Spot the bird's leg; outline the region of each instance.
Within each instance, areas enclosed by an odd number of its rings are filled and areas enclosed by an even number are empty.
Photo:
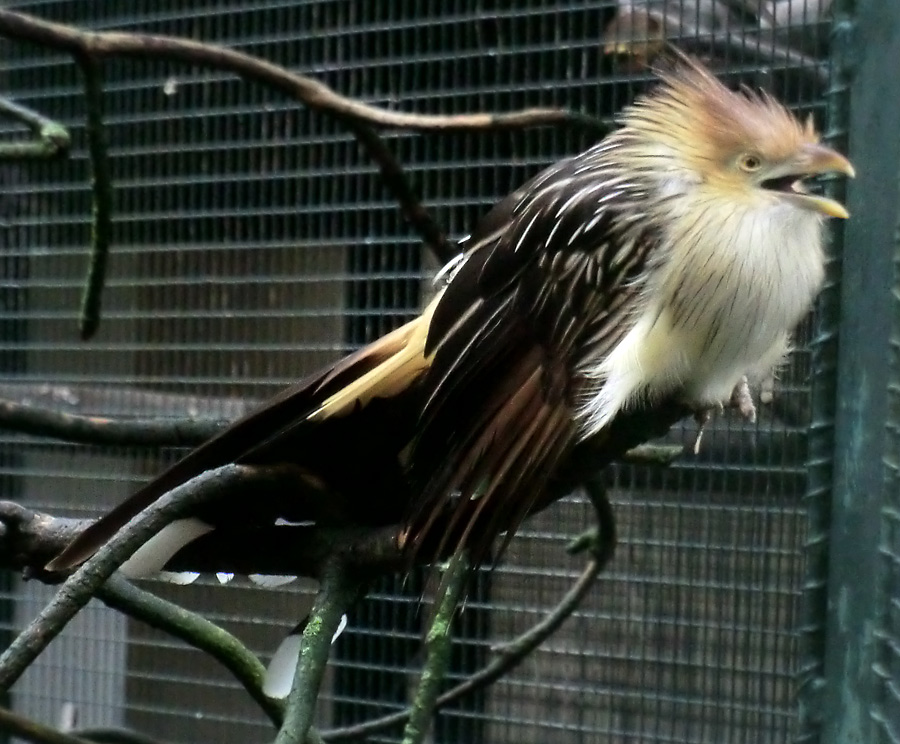
[[[744,375],[734,387],[727,403],[728,407],[735,408],[745,420],[752,423],[756,421],[756,408],[746,375]],[[726,403],[720,402],[711,406],[707,405],[696,408],[694,418],[698,425],[698,429],[693,444],[693,451],[695,455],[699,453],[700,444],[703,432],[706,426],[712,418],[713,412],[720,413],[724,410]]]
[[[699,408],[695,411],[693,417],[698,426],[692,448],[694,455],[699,454],[700,446],[703,433],[706,426],[712,418],[713,411],[720,412],[725,408],[721,402],[715,405]]]

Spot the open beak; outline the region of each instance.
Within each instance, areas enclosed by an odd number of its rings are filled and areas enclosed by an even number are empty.
[[[795,160],[791,164],[790,171],[781,177],[771,179],[763,184],[766,188],[779,191],[779,195],[801,208],[820,213],[826,216],[845,219],[849,217],[849,213],[841,203],[827,197],[807,193],[802,179],[820,175],[836,173],[855,178],[855,170],[848,159],[833,149],[819,144],[810,144],[803,147]]]

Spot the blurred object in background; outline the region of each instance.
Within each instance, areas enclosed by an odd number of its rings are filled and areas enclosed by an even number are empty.
[[[828,16],[832,0],[619,0],[615,14],[604,30],[602,41],[604,54],[620,56],[630,71],[651,65],[668,41],[678,45],[680,41],[702,42],[704,36],[740,31],[747,46],[773,44],[787,47],[794,51],[821,56],[827,53]],[[701,48],[689,50],[709,62],[715,59],[704,52]]]

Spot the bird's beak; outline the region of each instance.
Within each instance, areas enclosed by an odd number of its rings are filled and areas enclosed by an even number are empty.
[[[820,213],[830,217],[845,219],[849,217],[849,213],[842,204],[831,198],[806,193],[801,179],[827,174],[841,174],[851,178],[855,178],[855,169],[847,158],[829,147],[818,144],[808,144],[801,149],[791,168],[791,176],[796,176],[797,180],[790,184],[789,188],[783,192],[786,198],[799,207]]]

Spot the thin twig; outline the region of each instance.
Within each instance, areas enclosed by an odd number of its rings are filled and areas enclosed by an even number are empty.
[[[228,421],[192,418],[183,418],[168,420],[162,418],[142,419],[110,418],[78,415],[54,411],[41,407],[0,399],[0,430],[15,431],[36,436],[83,444],[114,446],[145,446],[149,447],[196,446],[212,437],[227,425]]]
[[[100,63],[88,54],[78,54],[76,58],[83,73],[86,110],[86,129],[90,159],[93,197],[92,208],[91,246],[88,274],[81,304],[80,328],[81,338],[87,340],[93,336],[99,324],[103,290],[111,240],[113,188],[108,152],[108,146],[103,118],[103,98],[102,69]]]
[[[167,60],[234,73],[245,79],[276,90],[315,110],[334,117],[351,130],[372,160],[378,164],[385,182],[396,198],[405,216],[441,260],[452,258],[454,250],[415,195],[401,166],[372,128],[396,128],[414,131],[482,131],[522,129],[527,127],[571,125],[604,135],[609,128],[602,120],[572,111],[536,108],[500,114],[482,113],[452,116],[411,114],[387,110],[340,95],[318,80],[294,73],[278,65],[226,47],[173,37],[153,35],[86,31],[8,10],[0,10],[0,35],[19,41],[28,41],[80,57],[86,55],[94,59],[116,56],[142,59]]]
[[[37,139],[30,142],[0,142],[0,161],[31,159],[51,159],[67,153],[71,145],[71,138],[67,129],[60,124],[26,107],[15,103],[7,98],[0,96],[0,113],[23,123],[33,132]]]
[[[356,119],[348,117],[343,120],[347,127],[355,136],[369,156],[378,166],[384,184],[398,202],[401,212],[410,224],[414,226],[440,262],[444,264],[460,252],[459,247],[448,239],[429,212],[424,207],[407,178],[402,166],[382,139],[372,127]]]
[[[43,610],[18,636],[0,657],[0,690],[7,690],[60,632],[77,612],[83,607],[117,568],[151,537],[165,526],[191,509],[209,500],[221,497],[235,487],[246,486],[247,481],[276,483],[284,484],[285,470],[277,468],[257,468],[232,464],[208,471],[186,482],[161,497],[130,522],[102,547],[63,583],[56,595]]]
[[[96,57],[124,56],[158,61],[164,59],[235,73],[244,78],[275,89],[319,111],[364,122],[379,128],[394,128],[415,131],[442,131],[446,132],[515,130],[532,127],[570,125],[600,134],[605,133],[609,127],[599,119],[579,113],[560,109],[533,108],[505,113],[481,113],[457,115],[431,115],[411,114],[384,109],[342,96],[318,80],[291,72],[278,65],[230,48],[169,36],[112,32],[93,32],[47,21],[15,11],[0,10],[0,35],[18,41],[26,41],[73,54],[86,53]]]
[[[451,650],[451,624],[468,576],[468,563],[465,552],[459,552],[451,557],[442,581],[443,590],[425,640],[427,657],[420,676],[419,684],[402,737],[402,744],[421,744],[430,729],[441,684],[445,678]]]
[[[488,686],[514,668],[551,636],[578,607],[613,554],[616,538],[614,514],[605,492],[600,484],[594,481],[584,484],[598,517],[598,528],[592,534],[592,539],[581,548],[590,546],[593,556],[580,576],[556,606],[545,618],[519,637],[497,649],[499,656],[481,670],[437,698],[434,709],[439,709],[474,691]],[[410,708],[356,725],[324,731],[321,738],[326,741],[339,741],[362,738],[398,726],[410,719]]]
[[[135,586],[119,575],[112,575],[96,594],[107,605],[115,609],[182,640],[206,653],[224,666],[244,688],[277,727],[281,725],[283,717],[283,706],[281,702],[268,697],[263,693],[262,686],[265,674],[265,667],[237,638],[214,623],[197,614]]]
[[[7,732],[27,741],[34,742],[38,744],[94,744],[91,741],[71,734],[65,733],[21,716],[5,708],[0,707],[0,730]]]
[[[298,662],[295,672],[291,691],[288,696],[283,723],[274,744],[298,744],[307,741],[307,735],[311,728],[321,685],[332,644],[332,640],[343,615],[357,598],[361,587],[360,583],[352,577],[349,569],[338,561],[332,561],[323,572],[320,588],[310,613],[302,636]]]

